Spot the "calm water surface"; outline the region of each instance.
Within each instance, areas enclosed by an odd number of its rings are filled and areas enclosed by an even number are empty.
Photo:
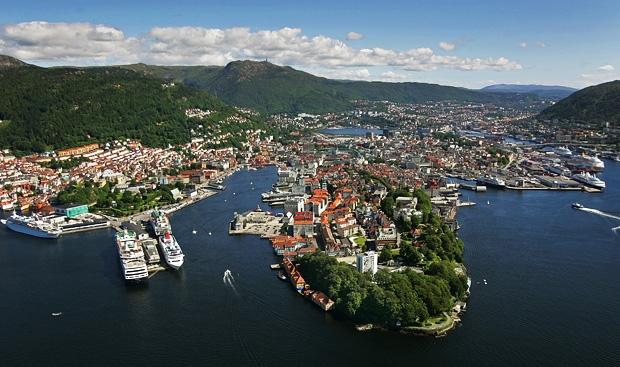
[[[268,189],[275,180],[275,169],[237,173],[226,181],[227,190],[170,216],[174,232],[187,254],[183,271],[158,273],[143,287],[128,287],[122,282],[111,230],[66,236],[56,241],[33,239],[0,227],[0,366],[333,366],[366,366],[406,364],[453,366],[620,366],[620,237],[610,230],[620,224],[618,220],[570,209],[571,202],[578,201],[589,207],[620,214],[620,165],[608,161],[604,177],[609,188],[604,194],[491,191],[480,194],[465,192],[463,197],[478,202],[478,206],[460,209],[459,217],[466,259],[473,281],[472,294],[462,326],[443,339],[417,338],[382,332],[360,333],[299,297],[288,284],[278,280],[268,265],[276,261],[268,242],[255,237],[229,237],[225,231],[234,211],[253,209],[260,200],[260,193]],[[221,280],[227,268],[235,275],[235,290]],[[52,317],[51,312],[63,312],[62,317]]]

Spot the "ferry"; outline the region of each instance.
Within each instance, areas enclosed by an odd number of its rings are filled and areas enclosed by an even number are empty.
[[[149,221],[149,225],[150,225],[155,235],[159,236],[163,235],[166,231],[170,231],[171,227],[168,219],[165,214],[161,211],[156,209],[151,212],[151,217]]]
[[[476,181],[478,185],[483,185],[488,187],[489,186],[501,189],[505,189],[506,187],[506,183],[504,180],[494,176],[487,175],[476,178]]]
[[[2,221],[8,228],[14,231],[25,234],[41,238],[54,239],[59,238],[63,231],[57,226],[35,215],[31,216],[22,216],[14,213],[10,217]]]
[[[138,242],[136,233],[128,230],[124,230],[117,233],[115,238],[122,270],[122,275],[126,281],[140,281],[148,278],[148,271],[143,250]]]
[[[166,231],[163,235],[159,236],[159,240],[158,240],[161,251],[166,262],[173,269],[177,270],[183,265],[184,261],[184,255],[178,243],[175,238],[170,231]]]
[[[573,175],[572,178],[577,181],[583,183],[587,185],[601,190],[605,189],[606,185],[605,181],[602,180],[595,175],[597,174],[591,174],[587,172],[581,172],[581,173]]]

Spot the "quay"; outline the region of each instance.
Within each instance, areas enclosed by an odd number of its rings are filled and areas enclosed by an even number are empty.
[[[234,217],[230,224],[228,231],[229,235],[243,235],[248,234],[255,235],[259,235],[264,238],[269,238],[279,235],[282,227],[285,223],[286,217],[280,217],[264,211],[259,208],[240,214],[234,212]]]

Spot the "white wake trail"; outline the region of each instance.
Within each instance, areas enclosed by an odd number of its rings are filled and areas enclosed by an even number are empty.
[[[238,293],[234,284],[233,285],[234,279],[234,278],[232,275],[231,271],[227,269],[224,273],[223,280],[224,284],[229,286],[238,297]]]
[[[588,208],[580,208],[579,210],[597,215],[614,219],[620,220],[620,216],[613,215],[596,209]]]

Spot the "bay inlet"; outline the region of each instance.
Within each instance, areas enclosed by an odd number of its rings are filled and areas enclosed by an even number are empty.
[[[269,190],[275,179],[275,168],[238,172],[225,180],[227,190],[169,215],[174,233],[186,254],[185,264],[180,272],[158,272],[145,286],[127,287],[120,276],[112,229],[71,235],[53,241],[27,237],[0,227],[0,327],[0,351],[3,366],[104,366],[115,365],[150,366],[168,365],[181,366],[207,365],[212,366],[359,365],[420,363],[461,366],[515,366],[534,365],[557,366],[616,366],[620,364],[620,317],[617,312],[620,308],[620,235],[610,230],[620,224],[620,220],[570,208],[573,201],[616,216],[620,211],[620,164],[607,161],[604,177],[609,187],[604,193],[488,191],[484,193],[464,192],[464,196],[480,205],[459,209],[460,236],[465,242],[465,260],[472,279],[472,292],[462,324],[444,339],[418,338],[383,332],[358,332],[349,324],[321,311],[291,290],[288,283],[279,281],[268,268],[276,259],[268,242],[255,236],[229,236],[227,232],[232,213],[254,209],[261,202],[260,193]]]

